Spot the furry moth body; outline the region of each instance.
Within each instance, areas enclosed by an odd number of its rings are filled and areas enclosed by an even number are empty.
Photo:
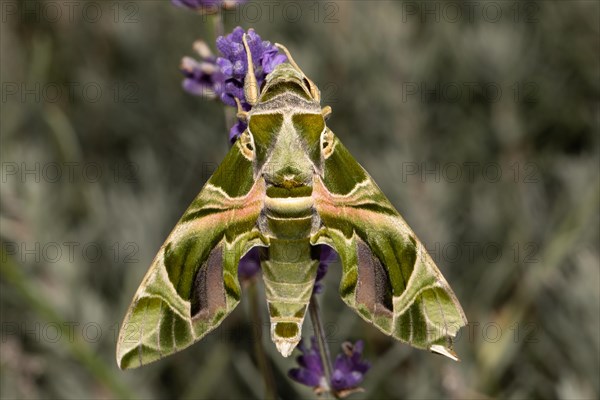
[[[248,127],[237,140],[219,167],[184,214],[159,251],[136,293],[122,325],[117,346],[117,362],[121,368],[136,368],[188,347],[218,326],[240,301],[241,293],[237,272],[239,259],[255,245],[264,248],[261,265],[271,323],[271,337],[281,354],[289,356],[300,339],[302,325],[314,285],[318,263],[317,245],[329,245],[338,252],[343,269],[340,290],[343,301],[383,332],[403,342],[457,359],[451,348],[451,340],[467,321],[456,297],[419,240],[368,174],[354,159],[325,123],[331,111],[329,107],[321,108],[319,91],[294,62],[286,49],[281,46],[289,61],[278,66],[267,77],[262,90],[257,90],[250,56],[244,95],[253,108],[247,112],[238,107],[238,116],[248,121]]]

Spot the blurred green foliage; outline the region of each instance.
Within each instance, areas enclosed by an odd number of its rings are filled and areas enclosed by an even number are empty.
[[[593,399],[600,394],[599,141],[599,2],[412,2],[364,1],[251,3],[225,15],[225,27],[254,27],[263,38],[285,44],[305,71],[323,91],[324,103],[334,107],[329,125],[382,188],[429,249],[463,305],[470,322],[456,342],[461,364],[391,341],[344,306],[337,293],[339,266],[330,267],[321,303],[333,353],[345,339],[366,339],[366,357],[374,364],[364,383],[366,392],[353,398],[538,398]],[[162,1],[113,2],[109,1],[2,1],[1,46],[2,109],[0,122],[2,169],[0,232],[2,244],[0,376],[1,398],[263,398],[263,389],[254,354],[247,297],[221,328],[188,350],[136,371],[119,372],[114,359],[116,331],[136,288],[164,238],[227,151],[227,131],[222,105],[183,93],[178,63],[198,37],[213,43],[215,34],[210,20]],[[282,399],[311,398],[311,391],[289,381],[285,375],[295,361],[279,356],[262,326],[262,336]]]

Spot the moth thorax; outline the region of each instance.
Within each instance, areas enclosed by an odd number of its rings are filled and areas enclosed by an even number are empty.
[[[264,214],[262,218],[261,225],[264,229],[263,233],[275,239],[282,239],[288,241],[306,241],[310,236],[316,214],[314,211],[314,201],[311,195],[312,191],[312,187],[304,186],[292,189],[288,189],[272,186],[267,189],[267,195],[265,198]],[[286,260],[293,254],[289,253],[282,256]],[[291,252],[295,251],[294,247],[287,249],[286,251]],[[276,248],[271,251],[279,251]]]

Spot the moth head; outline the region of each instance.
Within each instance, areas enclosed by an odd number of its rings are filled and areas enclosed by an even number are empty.
[[[288,62],[280,64],[275,67],[274,71],[269,74],[266,79],[266,83],[262,91],[263,95],[266,95],[272,87],[279,86],[285,86],[289,89],[294,90],[301,91],[306,99],[320,102],[321,97],[319,89],[317,87],[306,75],[294,60],[289,51],[286,47],[277,43],[275,45],[284,52],[288,60]],[[266,100],[261,97],[261,101],[265,101]]]
[[[265,82],[260,91],[257,85],[257,81],[254,70],[254,65],[247,39],[247,34],[244,34],[242,39],[248,67],[244,81],[244,96],[247,103],[253,106],[260,102],[264,102],[287,90],[294,92],[310,100],[320,102],[320,92],[314,83],[309,79],[295,62],[290,53],[283,45],[275,44],[278,48],[284,52],[288,60],[288,62],[277,65],[273,71],[267,75]]]
[[[288,63],[283,63],[276,66],[275,70],[268,75],[261,91],[260,101],[265,102],[287,91],[297,95],[308,101],[320,101],[320,94],[314,83],[306,78],[303,73]]]

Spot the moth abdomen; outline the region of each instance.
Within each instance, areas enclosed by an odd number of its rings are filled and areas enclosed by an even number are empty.
[[[266,298],[268,304],[271,323],[271,335],[273,341],[282,355],[289,356],[301,338],[301,328],[314,286],[319,261],[312,258],[311,246],[308,238],[291,240],[272,239],[269,247],[267,259],[262,261],[262,267]]]

